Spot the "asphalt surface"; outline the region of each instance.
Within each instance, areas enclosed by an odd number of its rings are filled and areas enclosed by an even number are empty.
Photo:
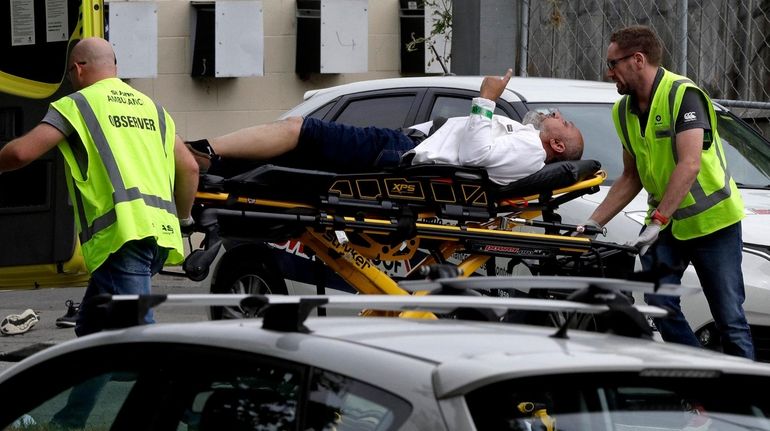
[[[18,314],[29,308],[36,310],[41,320],[26,333],[13,336],[0,336],[0,371],[4,370],[29,353],[75,338],[74,328],[57,328],[54,321],[67,312],[65,301],[69,299],[80,303],[86,287],[68,288],[50,288],[30,290],[10,290],[0,291],[0,319],[10,314]],[[192,281],[182,276],[158,274],[153,279],[153,293],[209,293],[201,283]],[[160,307],[155,312],[156,322],[178,322],[208,320],[207,308],[192,306],[188,307],[176,306],[174,307]],[[180,272],[180,268],[167,268],[168,271]]]

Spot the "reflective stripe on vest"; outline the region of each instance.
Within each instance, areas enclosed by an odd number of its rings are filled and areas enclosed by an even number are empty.
[[[628,100],[629,96],[624,96],[620,101],[618,109],[619,123],[621,124],[621,128],[626,145],[625,146],[633,158],[636,159],[636,156],[631,143],[628,131],[627,124],[627,116],[626,112]]]
[[[725,165],[723,156],[720,152],[719,146],[714,144],[716,156],[724,175],[723,181],[724,185],[721,189],[715,191],[709,195],[706,195],[697,177],[689,191],[695,203],[684,208],[679,208],[672,214],[672,218],[679,220],[697,215],[711,208],[731,196],[730,177]],[[676,147],[676,120],[673,116],[676,100],[676,95],[680,86],[684,84],[694,84],[690,79],[681,79],[674,82],[668,96],[669,107],[670,127],[669,131],[656,134],[656,138],[670,137],[673,160],[678,163],[678,155]],[[635,158],[628,130],[627,117],[627,102],[628,96],[624,96],[621,100],[618,109],[618,120],[630,153]],[[648,203],[652,208],[656,207],[660,204],[650,196]],[[716,128],[716,123],[711,126]]]
[[[101,127],[91,106],[82,94],[74,93],[68,97],[74,100],[97,149],[113,188],[113,208],[106,213],[96,218],[91,225],[88,225],[82,201],[82,197],[77,187],[73,187],[80,220],[81,232],[79,236],[82,245],[99,232],[107,228],[116,222],[117,218],[114,206],[120,203],[138,199],[142,199],[147,206],[164,210],[172,214],[176,214],[176,209],[172,193],[172,201],[167,201],[157,196],[144,194],[136,187],[127,190],[120,173],[112,151]],[[165,140],[166,125],[164,112],[156,101],[155,106],[158,111],[159,125],[161,136],[161,145]]]

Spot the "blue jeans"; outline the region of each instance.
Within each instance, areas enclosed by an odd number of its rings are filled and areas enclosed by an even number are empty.
[[[305,118],[301,130],[297,148],[294,153],[317,168],[321,164],[325,169],[337,172],[367,172],[376,169],[398,166],[402,155],[415,147],[414,141],[401,131],[394,129],[375,127],[357,127],[320,120],[313,118]]]
[[[141,240],[135,240],[127,242],[118,250],[110,255],[104,263],[92,272],[88,286],[83,299],[81,309],[76,322],[75,332],[77,336],[81,336],[100,331],[104,328],[103,316],[97,311],[85,306],[89,299],[99,294],[151,294],[151,277],[160,271],[168,255],[169,250],[158,246],[154,238],[146,238]],[[145,317],[145,323],[154,323],[153,312],[149,311]]]
[[[651,270],[656,262],[660,265],[666,265],[675,270],[673,274],[665,275],[658,280],[662,283],[680,284],[685,268],[691,263],[695,268],[721,340],[724,353],[754,359],[754,351],[752,338],[743,307],[745,299],[744,283],[741,269],[742,253],[742,236],[741,223],[739,222],[711,234],[690,240],[678,240],[674,238],[669,227],[662,231],[658,239],[641,259],[645,271]],[[682,312],[679,298],[662,295],[646,295],[645,300],[648,304],[670,308],[676,313],[673,318],[655,319],[655,323],[665,341],[696,346],[701,346]]]

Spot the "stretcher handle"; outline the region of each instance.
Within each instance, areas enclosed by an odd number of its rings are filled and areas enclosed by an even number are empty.
[[[566,230],[586,235],[596,235],[600,234],[606,237],[607,230],[605,226],[600,228],[588,225],[575,225],[553,222],[549,222],[515,217],[508,219],[515,223],[537,227],[548,228],[556,228],[562,230]]]
[[[183,262],[182,267],[186,276],[193,281],[203,281],[208,275],[210,267],[217,255],[222,245],[222,241],[219,235],[218,219],[216,210],[209,209],[201,212],[196,221],[196,225],[201,231],[205,233],[204,248],[192,251]]]
[[[626,252],[634,255],[639,253],[639,249],[637,247],[628,245],[620,244],[617,243],[592,240],[591,243],[594,246],[605,247],[609,249],[612,249]]]

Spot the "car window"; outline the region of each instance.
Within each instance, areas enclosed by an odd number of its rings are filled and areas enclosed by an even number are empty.
[[[336,103],[337,101],[335,100],[330,102],[329,102],[324,105],[310,114],[305,117],[320,119],[324,119],[324,118],[331,109]]]
[[[618,373],[548,376],[508,381],[491,385],[471,392],[465,398],[478,431],[525,430],[543,429],[608,431],[613,430],[729,430],[770,429],[770,402],[764,397],[749,395],[744,388],[760,384],[756,377],[721,375],[717,372],[698,371],[692,373],[682,370],[672,373],[667,370],[651,370],[640,373]]]
[[[408,417],[411,407],[407,402],[390,393],[362,382],[327,371],[280,359],[223,348],[177,344],[151,344],[135,343],[85,349],[61,356],[31,368],[4,383],[5,387],[14,392],[28,386],[29,381],[45,381],[43,385],[18,402],[0,409],[0,429],[82,429],[97,430],[120,429],[175,429],[179,431],[236,430],[368,430],[387,431],[397,429]]]
[[[30,428],[37,429],[47,429],[56,425],[64,429],[76,429],[85,428],[97,430],[109,430],[137,381],[139,374],[130,372],[110,373],[99,374],[59,392],[36,407],[16,418],[8,429]],[[67,403],[70,397],[81,400],[81,403]],[[89,408],[80,409],[88,404]],[[85,399],[92,404],[92,409]]]
[[[743,186],[764,188],[770,186],[770,146],[766,140],[756,133],[744,122],[727,113],[718,113],[718,128],[729,170],[735,181]]]
[[[583,159],[598,160],[602,165],[602,169],[606,171],[608,176],[604,184],[609,184],[617,178],[622,172],[622,146],[616,133],[612,117],[612,104],[577,104],[557,103],[539,104],[529,103],[528,109],[546,113],[550,110],[558,109],[566,120],[572,121],[581,131],[584,139],[584,150]]]
[[[433,107],[431,111],[429,119],[432,120],[438,117],[444,117],[448,118],[469,115],[471,102],[471,99],[466,97],[444,96],[439,96],[435,98]],[[495,114],[504,116],[508,116],[503,110],[496,106],[495,110]]]
[[[308,397],[309,405],[307,415],[308,421],[305,425],[305,430],[363,431],[370,430],[374,431],[398,429],[401,423],[408,417],[411,407],[407,402],[389,393],[364,383],[337,374],[315,369]],[[335,426],[329,428],[329,421]]]
[[[401,96],[383,97],[377,97],[353,100],[346,104],[340,113],[333,120],[339,123],[360,127],[373,126],[398,129],[405,126],[406,119],[414,101],[416,95],[399,95]]]
[[[298,420],[298,409],[301,387],[301,375],[294,370],[274,364],[262,364],[248,371],[242,370],[237,373],[224,372],[209,379],[200,379],[192,397],[183,394],[183,398],[191,399],[178,423],[177,430],[193,429],[200,431],[211,431],[229,429],[269,430],[274,429],[294,429]]]
[[[7,384],[13,387],[32,378],[46,380],[46,385],[12,408],[4,408],[1,421],[11,420],[9,430],[16,425],[33,424],[40,429],[169,429],[158,424],[174,424],[174,429],[201,431],[231,429],[295,429],[300,419],[299,402],[307,373],[307,366],[262,356],[221,348],[172,344],[146,345],[138,343],[81,350],[32,368]]]

